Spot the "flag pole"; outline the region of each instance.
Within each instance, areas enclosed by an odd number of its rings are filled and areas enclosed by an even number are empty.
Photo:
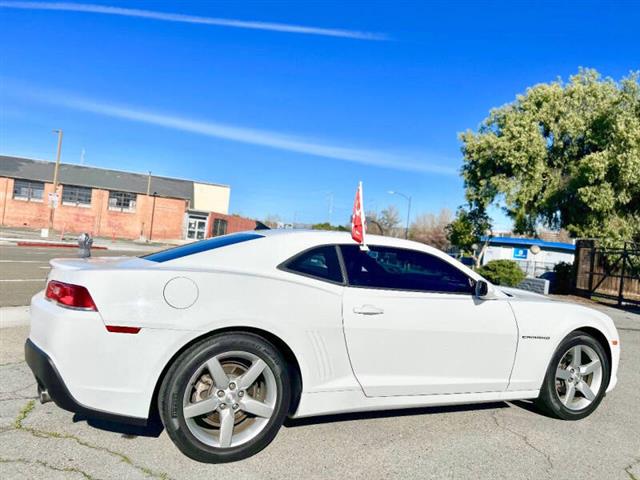
[[[351,235],[354,241],[355,241],[360,245],[360,249],[364,251],[368,251],[368,248],[366,244],[366,219],[364,211],[363,190],[362,182],[359,181],[354,202],[352,217],[352,227]]]
[[[359,182],[360,198],[360,212],[362,228],[362,241],[360,247],[361,251],[368,251],[369,249],[366,243],[366,219],[364,205],[364,199],[362,181]]]

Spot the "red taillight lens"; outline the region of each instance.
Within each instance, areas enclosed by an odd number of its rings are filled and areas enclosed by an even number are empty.
[[[45,297],[57,303],[62,306],[66,307],[86,310],[97,311],[97,308],[89,292],[85,287],[57,281],[49,281],[46,290]]]

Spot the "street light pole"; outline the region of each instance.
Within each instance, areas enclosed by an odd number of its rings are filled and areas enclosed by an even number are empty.
[[[54,213],[54,203],[56,203],[55,199],[57,194],[58,182],[58,175],[61,156],[61,149],[63,136],[63,132],[61,129],[53,130],[53,132],[58,134],[56,161],[54,168],[53,187],[53,195],[52,199],[49,203],[50,211],[48,228],[50,231],[53,227]]]
[[[408,202],[407,215],[406,225],[405,232],[405,239],[408,239],[409,228],[410,222],[410,217],[411,209],[412,197],[396,191],[390,191],[387,193],[394,195],[398,195],[404,198]]]

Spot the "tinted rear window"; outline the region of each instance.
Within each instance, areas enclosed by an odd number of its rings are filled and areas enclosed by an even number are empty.
[[[290,271],[332,282],[339,283],[343,282],[342,274],[335,246],[330,245],[320,247],[301,253],[288,262],[284,268]]]
[[[206,251],[215,249],[264,237],[262,235],[251,233],[236,233],[212,238],[157,252],[141,257],[146,260],[157,262],[164,262]]]

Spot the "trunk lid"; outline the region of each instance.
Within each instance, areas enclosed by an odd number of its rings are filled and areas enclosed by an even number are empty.
[[[131,268],[147,266],[152,262],[136,257],[123,257],[104,257],[82,258],[54,258],[50,262],[52,269],[65,271],[76,270],[87,270],[108,269]]]

